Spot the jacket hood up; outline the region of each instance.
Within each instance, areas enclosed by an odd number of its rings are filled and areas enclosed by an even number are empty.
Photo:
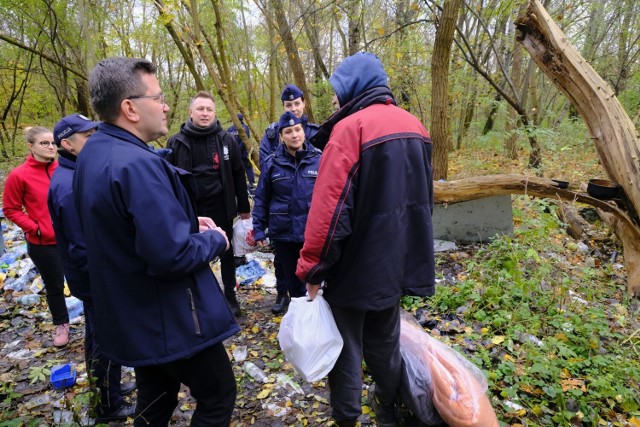
[[[336,69],[329,79],[335,93],[341,106],[343,106],[363,92],[374,87],[387,86],[388,77],[380,60],[372,53],[360,52],[346,58]]]

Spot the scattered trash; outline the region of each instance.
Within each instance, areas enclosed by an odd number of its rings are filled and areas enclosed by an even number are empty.
[[[61,424],[68,425],[73,423],[73,412],[65,410],[57,410],[53,412],[53,416],[54,422],[56,425]]]
[[[69,319],[74,319],[85,313],[84,310],[83,302],[77,298],[73,296],[65,298],[65,301],[69,317]]]
[[[51,402],[51,398],[49,394],[42,394],[37,396],[36,396],[29,400],[25,405],[27,409],[31,409],[40,406],[47,404]]]
[[[266,270],[260,266],[260,264],[255,260],[249,260],[246,264],[241,266],[236,269],[236,275],[241,286],[242,285],[247,285],[251,284],[255,282],[263,276],[266,272]]]
[[[17,278],[11,278],[6,280],[4,287],[5,290],[12,290],[18,292],[22,292],[26,286],[29,280],[27,275],[24,275]]]
[[[524,333],[525,332],[522,332],[518,333],[518,339],[523,343],[527,342],[528,341],[540,347],[544,345],[543,341],[533,335]]]
[[[457,246],[454,242],[436,239],[434,239],[434,251],[437,252],[442,252],[454,250],[458,250]]]
[[[40,296],[36,294],[26,294],[28,295],[23,295],[16,298],[15,301],[20,304],[22,305],[29,306],[38,304],[40,301]]]
[[[271,416],[278,417],[283,417],[287,415],[291,410],[289,407],[285,406],[280,406],[274,403],[269,403],[271,404],[263,404],[263,408],[268,410],[268,414]]]
[[[76,370],[73,364],[65,364],[63,365],[57,365],[51,368],[50,381],[52,385],[55,389],[61,389],[73,386],[76,380]]]
[[[34,353],[34,351],[27,349],[22,349],[17,351],[13,352],[7,354],[6,357],[10,359],[20,360],[24,360],[31,359]]]
[[[578,302],[582,304],[587,305],[588,303],[587,301],[580,297],[579,297],[577,293],[571,290],[568,291],[570,292],[568,292],[571,297],[572,300],[576,302]]]
[[[247,373],[255,380],[263,382],[263,383],[268,381],[267,375],[260,368],[250,361],[245,361],[243,367],[244,371]]]
[[[247,346],[237,346],[233,351],[232,353],[235,361],[239,363],[244,361],[246,359],[247,355]]]
[[[507,400],[503,402],[506,407],[514,411],[517,411],[524,410],[526,409],[522,406],[518,404],[508,400]]]
[[[298,383],[295,382],[291,376],[285,374],[278,373],[276,376],[276,384],[287,392],[287,396],[291,396],[293,394],[299,394],[304,395],[304,392]]]

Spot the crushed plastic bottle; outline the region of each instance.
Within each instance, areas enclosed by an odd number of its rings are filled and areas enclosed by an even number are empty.
[[[287,392],[287,396],[290,396],[295,393],[299,394],[304,395],[304,392],[300,385],[295,382],[289,375],[279,373],[276,376],[276,384]]]
[[[27,409],[31,409],[40,406],[50,403],[51,399],[50,395],[48,394],[42,394],[37,396],[36,396],[29,400],[26,404]]]
[[[250,361],[245,361],[243,367],[244,371],[250,375],[253,379],[265,383],[268,381],[267,375],[260,368]]]
[[[72,295],[71,297],[65,298],[65,301],[68,313],[70,319],[74,319],[78,317],[84,313],[84,307],[82,301]]]
[[[8,282],[4,285],[5,290],[12,290],[18,292],[22,292],[25,288],[29,280],[27,276],[25,275],[19,277],[12,281],[6,281]]]
[[[40,296],[36,294],[27,294],[16,298],[16,302],[20,303],[18,304],[29,306],[38,304],[40,301]]]
[[[57,410],[53,412],[53,419],[56,424],[57,425],[61,424],[70,425],[73,421],[73,412],[65,410]]]

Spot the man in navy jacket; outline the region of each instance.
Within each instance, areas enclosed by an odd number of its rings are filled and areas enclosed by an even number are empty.
[[[225,233],[208,218],[197,218],[191,196],[195,185],[192,175],[171,165],[146,144],[168,133],[166,122],[167,106],[156,76],[156,66],[145,59],[109,58],[99,62],[91,71],[89,83],[92,106],[103,122],[87,142],[77,159],[73,185],[75,200],[86,241],[88,267],[95,310],[97,338],[105,355],[116,362],[135,368],[138,391],[135,425],[166,426],[178,401],[177,396],[182,382],[198,403],[191,422],[191,426],[216,426],[229,425],[235,401],[236,385],[231,365],[222,341],[238,332],[239,328],[208,263],[230,246]]]
[[[399,352],[400,298],[404,295],[428,296],[434,293],[434,264],[432,224],[433,192],[431,160],[432,144],[428,132],[416,117],[398,107],[387,84],[387,76],[382,64],[374,54],[358,53],[345,59],[329,78],[341,108],[325,122],[316,137],[328,140],[321,160],[306,227],[304,244],[298,263],[297,276],[306,283],[310,298],[314,298],[322,282],[326,283],[324,296],[330,305],[344,344],[341,354],[329,375],[333,416],[339,426],[355,426],[361,412],[362,356],[376,384],[375,393],[369,399],[375,407],[377,426],[396,426],[394,402],[397,396],[403,363]]]
[[[121,386],[121,365],[112,362],[102,354],[95,336],[95,315],[90,290],[89,274],[87,270],[86,247],[73,197],[72,184],[77,156],[84,146],[88,138],[95,130],[99,124],[79,114],[73,114],[63,118],[54,126],[54,141],[58,147],[59,165],[52,177],[48,197],[48,206],[67,283],[73,295],[83,301],[85,320],[85,336],[84,345],[86,366],[92,384],[95,377],[95,385],[99,391],[99,403],[96,409],[97,413],[96,423],[107,423],[111,421],[123,421],[134,414],[135,407],[124,402]],[[127,391],[132,391],[133,387],[127,387]]]

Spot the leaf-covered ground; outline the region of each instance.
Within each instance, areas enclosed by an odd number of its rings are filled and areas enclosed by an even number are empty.
[[[534,203],[525,198],[515,198],[514,236],[497,239],[490,243],[462,246],[437,255],[438,293],[430,301],[406,299],[404,304],[434,336],[455,347],[482,369],[488,379],[490,400],[503,426],[640,426],[638,407],[640,388],[640,331],[638,303],[625,297],[626,276],[620,243],[595,220],[580,241],[568,237],[553,215],[553,207]],[[71,343],[64,349],[53,348],[51,340],[53,328],[44,303],[26,307],[15,302],[20,293],[6,290],[6,283],[30,273],[29,287],[42,287],[25,259],[8,267],[0,291],[0,426],[85,424],[90,403],[82,350],[83,323],[72,324]],[[240,287],[238,294],[245,314],[238,320],[243,331],[226,342],[236,376],[238,391],[232,426],[331,425],[327,383],[305,384],[279,352],[277,337],[280,319],[269,311],[274,300],[272,266],[267,255],[256,258],[268,272],[259,282]],[[573,125],[545,137],[544,167],[534,174],[580,182],[605,175],[588,139],[580,140],[581,127]],[[493,173],[534,173],[526,168],[527,147],[521,148],[518,160],[508,161],[501,155],[500,134],[494,133],[451,155],[449,180]],[[78,385],[63,392],[50,388],[47,370],[55,364],[73,362],[78,368]],[[183,388],[179,405],[174,412],[173,426],[187,426],[195,404]],[[246,346],[246,360],[256,364],[267,374],[267,383],[253,380],[235,357]],[[362,425],[376,425],[368,404],[368,387],[372,384],[365,371]],[[10,229],[5,234],[14,248],[20,246],[19,234]],[[125,370],[125,380],[132,380],[132,370]]]

